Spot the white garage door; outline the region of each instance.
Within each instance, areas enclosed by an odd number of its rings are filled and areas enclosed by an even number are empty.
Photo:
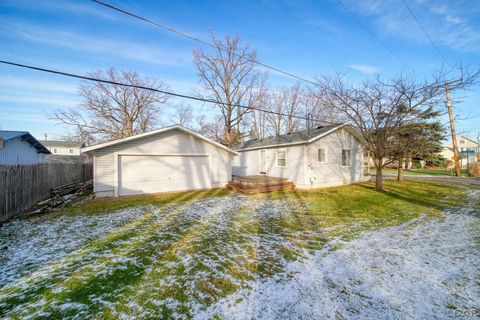
[[[207,188],[211,188],[211,176],[209,164],[209,158],[206,156],[157,156],[123,155],[119,157],[119,195],[128,195],[148,193],[165,192]]]

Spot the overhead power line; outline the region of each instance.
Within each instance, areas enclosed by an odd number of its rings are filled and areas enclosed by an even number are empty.
[[[114,81],[75,74],[61,71],[13,62],[12,61],[0,60],[1,64],[9,65],[33,70],[64,76],[72,78],[103,83],[146,90],[152,91],[176,97],[204,102],[214,104],[221,104],[225,105],[225,103],[220,101],[187,95],[165,90],[162,90],[145,86],[130,84]],[[254,110],[261,112],[300,119],[305,120],[311,120],[306,117],[295,115],[290,115],[283,113],[263,109],[251,106],[236,104],[231,104],[231,106],[245,109]],[[333,122],[315,119],[316,121],[335,124],[339,122]]]
[[[435,49],[444,62],[448,65],[448,62],[445,57],[441,52],[440,50],[433,40],[422,25],[416,16],[413,11],[407,3],[406,0],[402,0],[403,3],[417,24],[423,32],[432,45]]]
[[[374,32],[370,30],[370,28],[359,19],[341,0],[337,0],[338,3],[356,20],[371,36],[375,39],[394,57],[403,65],[407,65],[390,47],[386,45],[386,43],[381,40]]]
[[[213,43],[206,41],[192,35],[175,29],[171,27],[166,25],[144,17],[121,8],[115,6],[105,2],[98,0],[90,0],[93,2],[108,8],[127,15],[145,22],[168,31],[189,39],[210,47],[224,51],[224,50]],[[295,79],[301,81],[314,85],[317,85],[317,83],[313,81],[306,78],[278,68],[259,61],[255,59],[248,58],[238,54],[234,53],[235,56],[276,72]]]

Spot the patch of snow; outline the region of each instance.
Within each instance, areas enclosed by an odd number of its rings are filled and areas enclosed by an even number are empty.
[[[226,319],[274,319],[283,318],[308,319],[317,318],[394,319],[415,318],[419,319],[472,318],[480,315],[480,224],[480,214],[470,209],[466,208],[454,213],[449,211],[443,219],[421,217],[403,225],[366,233],[354,241],[345,243],[337,250],[326,249],[313,254],[309,258],[288,263],[284,272],[251,284],[253,290],[243,290],[225,298],[195,316],[199,319],[220,315]],[[476,202],[480,199],[479,190],[470,192],[469,199]]]
[[[149,208],[133,208],[105,214],[87,215],[43,215],[29,218],[10,221],[0,227],[0,287],[8,283],[16,280],[22,276],[40,268],[56,259],[62,258],[68,254],[95,239],[112,232],[123,226],[130,221],[145,214]]]

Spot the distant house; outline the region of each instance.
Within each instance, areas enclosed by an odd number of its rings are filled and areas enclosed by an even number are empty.
[[[54,140],[39,140],[53,155],[72,156],[79,156],[81,153],[80,149],[85,146],[85,143],[77,141]]]
[[[156,130],[83,148],[81,152],[93,156],[94,172],[94,192],[97,197],[117,196],[213,188],[224,187],[232,178],[231,169],[232,157],[238,153],[197,133],[191,131],[179,125],[175,125]]]
[[[295,132],[263,139],[248,140],[237,149],[240,155],[234,159],[232,166],[233,174],[238,176],[265,175],[275,177],[287,178],[299,188],[323,187],[340,185],[364,181],[364,140],[357,131],[347,124],[337,124],[318,127],[313,129]]]
[[[0,130],[0,164],[7,164],[11,165],[20,164],[32,164],[44,162],[47,156],[51,152],[37,140],[27,131],[10,131]]]
[[[456,141],[457,139],[457,144],[460,157],[461,167],[466,168],[470,165],[468,164],[475,162],[477,155],[478,150],[479,152],[479,146],[478,142],[462,135],[458,135]],[[452,142],[449,142],[448,145],[443,147],[440,153],[442,156],[448,160],[453,160],[454,154],[453,149]]]

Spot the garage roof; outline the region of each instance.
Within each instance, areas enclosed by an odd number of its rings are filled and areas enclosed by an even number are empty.
[[[82,152],[89,152],[107,147],[118,144],[146,137],[160,133],[165,132],[172,130],[179,130],[183,132],[194,136],[202,140],[235,155],[239,155],[239,153],[223,145],[205,137],[202,135],[192,131],[180,125],[174,125],[172,126],[166,127],[148,132],[128,137],[114,140],[107,142],[102,143],[87,147],[81,149]]]

